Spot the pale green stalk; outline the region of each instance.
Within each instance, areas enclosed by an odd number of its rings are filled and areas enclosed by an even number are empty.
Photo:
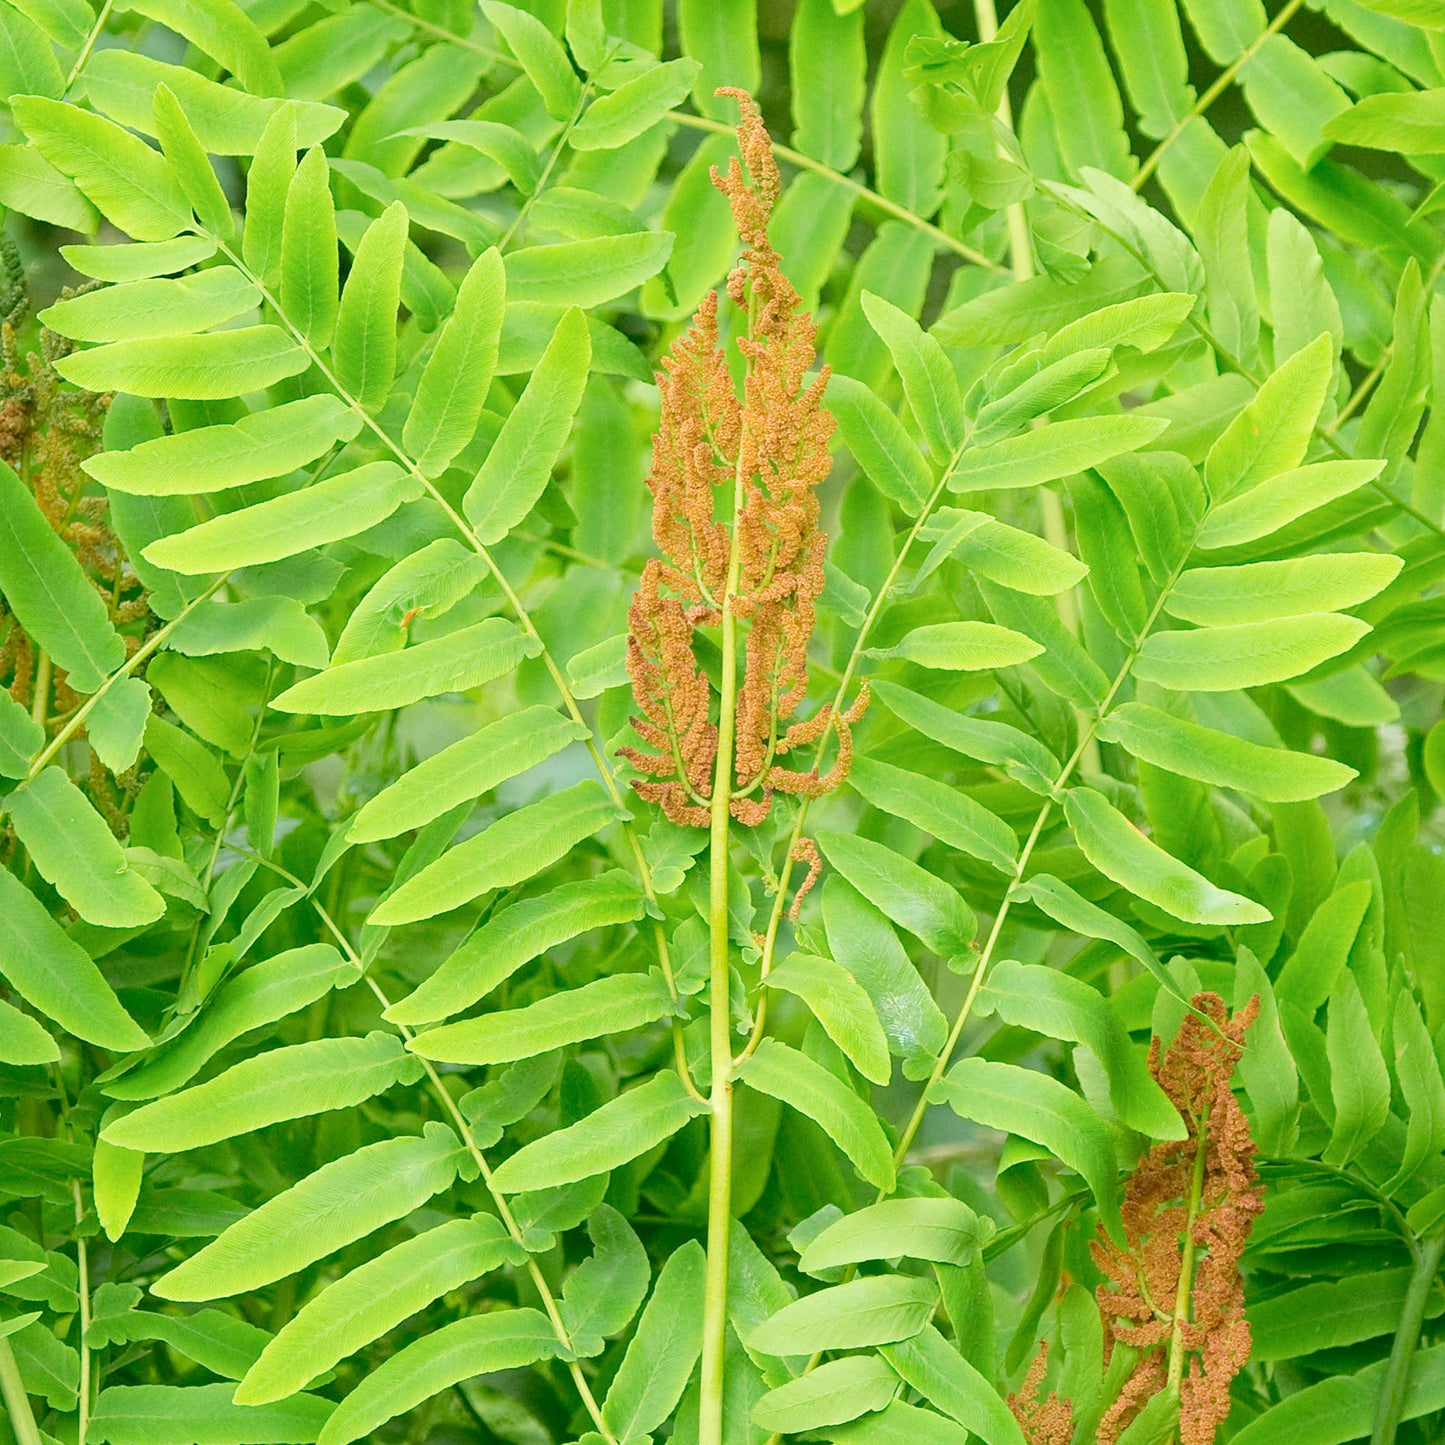
[[[115,683],[129,675],[164,643],[174,630],[192,611],[216,592],[230,578],[228,572],[218,577],[200,594],[185,606],[178,614],[155,633],[96,689],[76,711],[54,739],[37,755],[30,768],[28,778],[35,777],[84,723],[89,714]]]
[[[514,235],[523,225],[536,201],[540,198],[555,167],[586,107],[589,97],[591,86],[590,81],[583,86],[573,112],[566,122],[539,175],[535,186],[519,208],[518,212],[497,244],[499,252],[505,252]]]
[[[835,719],[845,709],[847,693],[873,628],[887,604],[893,589],[914,545],[934,511],[964,450],[966,440],[953,454],[905,538],[864,619],[839,679],[828,722],[817,743],[814,766],[819,766],[833,732]],[[804,832],[811,800],[805,795],[800,799],[789,836],[762,950],[761,977],[765,979],[770,972],[778,934],[789,891],[794,863],[794,850]],[[759,993],[752,1033],[737,1062],[750,1057],[762,1039],[766,1022],[767,994],[765,990]]]
[[[52,663],[49,653],[42,649],[38,653],[31,708],[32,719],[43,731],[47,722],[48,703],[52,681]]]
[[[105,0],[82,46],[65,79],[63,98],[68,97],[68,93],[82,70],[107,22],[115,0]]]
[[[91,1307],[88,1251],[85,1239],[78,1234],[76,1242],[78,1273],[77,1291],[79,1302],[78,1326],[80,1339],[79,1348],[79,1364],[77,1440],[83,1445],[87,1437],[90,1414],[92,1361],[87,1337],[91,1320]],[[79,1180],[71,1180],[78,1229],[84,1218],[84,1208]]]
[[[737,696],[738,630],[732,604],[739,584],[741,559],[736,526],[743,510],[744,450],[740,440],[734,478],[733,523],[728,577],[721,601],[721,671],[717,746],[710,811],[709,892],[709,1031],[711,1063],[709,1185],[703,1339],[700,1381],[699,1445],[722,1445],[731,1209],[733,1066],[730,1009],[729,893],[729,850]],[[753,334],[756,308],[749,299],[747,335]]]
[[[915,1106],[901,1132],[893,1157],[895,1170],[904,1166],[931,1102],[932,1092],[945,1073],[974,1010],[1014,902],[1036,848],[1054,808],[1110,710],[1117,695],[1132,671],[1143,643],[1147,639],[1186,563],[1182,559],[1165,583],[1129,652],[1068,759],[1064,762],[1034,820],[974,968],[965,998],[954,1020],[947,1039],[919,1093]],[[819,1353],[810,1359],[803,1372],[808,1374],[822,1360]],[[882,1201],[891,1191],[880,1189],[877,1199]],[[767,1445],[776,1445],[781,1436],[773,1435]],[[850,1266],[843,1277],[851,1279],[855,1270]],[[1182,550],[1185,560],[1192,550],[1192,544]],[[874,607],[881,605],[881,594]]]
[[[1017,281],[1030,281],[1036,274],[1026,210],[1020,200],[1005,208],[1011,269]],[[1039,502],[1045,540],[1061,551],[1069,551],[1069,534],[1061,499],[1051,486],[1039,488]],[[1072,587],[1057,594],[1054,600],[1056,610],[1065,628],[1077,638],[1081,631],[1080,618]],[[994,0],[973,0],[980,41],[986,43],[994,39],[999,28]],[[1011,130],[1013,125],[1011,102],[1005,85],[996,114],[999,120]],[[1101,763],[1097,742],[1091,739],[1084,761],[1091,771],[1100,771]],[[1075,707],[1075,716],[1083,726],[1082,716]]]
[[[4,1401],[9,1421],[18,1445],[42,1445],[41,1437],[30,1404],[27,1392],[7,1336],[0,1336],[0,1398]]]
[[[1134,191],[1140,191],[1166,154],[1192,120],[1203,115],[1234,81],[1241,68],[1260,50],[1270,37],[1279,32],[1301,7],[1303,0],[1289,0],[1263,31],[1216,79],[1198,98],[1186,114],[1178,120],[1143,163],[1131,182]]]
[[[1167,1369],[1166,1388],[1177,1394],[1182,1380],[1185,1353],[1184,1330],[1190,1318],[1196,1256],[1195,1225],[1200,1212],[1208,1149],[1208,1115],[1207,1108],[1196,1129],[1196,1151],[1192,1169],[1190,1193],[1187,1203],[1187,1214],[1182,1243],[1181,1266],[1174,1305]]]
[[[1369,1445],[1394,1445],[1399,1425],[1403,1417],[1413,1361],[1418,1348],[1427,1302],[1445,1252],[1445,1232],[1412,1246],[1416,1254],[1415,1268],[1410,1281],[1382,1387]]]

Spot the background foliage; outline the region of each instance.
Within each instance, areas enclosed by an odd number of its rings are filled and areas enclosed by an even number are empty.
[[[1445,580],[1445,313],[1435,295],[1445,256],[1445,8],[1435,1],[1034,0],[1009,12],[922,0],[538,0],[517,9],[493,0],[0,0],[5,294],[0,416],[0,773],[5,779],[0,929],[0,1438],[132,1445],[697,1439],[707,1274],[709,1007],[728,1015],[738,1066],[728,1259],[724,1439],[1091,1441],[1136,1359],[1107,1333],[1094,1293],[1133,1165],[1186,1130],[1143,1062],[1201,989],[1258,1012],[1234,1078],[1265,1190],[1242,1266],[1252,1346],[1217,1436],[1244,1444],[1436,1441],[1445,1429],[1445,1134],[1440,581]],[[729,998],[709,991],[707,833],[666,822],[627,789],[626,607],[651,546],[645,485],[657,363],[737,254],[728,206],[708,178],[735,150],[724,84],[759,95],[787,182],[770,234],[819,328],[838,438],[822,505],[831,543],[806,712],[874,681],[847,788],[731,832]],[[1040,1341],[1071,1419],[1007,1408]],[[1189,1430],[1168,1388],[1124,1432],[1131,1445]],[[798,837],[816,839],[824,871],[792,923]]]

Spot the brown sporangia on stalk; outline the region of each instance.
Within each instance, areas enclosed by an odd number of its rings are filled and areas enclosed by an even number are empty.
[[[719,333],[718,296],[710,292],[659,372],[661,416],[648,483],[654,499],[653,534],[661,556],[648,562],[630,608],[628,666],[639,714],[631,722],[648,748],[623,748],[622,755],[646,777],[632,785],[680,825],[708,826],[718,744],[716,690],[697,658],[700,633],[721,623],[724,607],[746,628],[744,662],[737,699],[731,816],[752,826],[767,818],[775,792],[814,798],[840,785],[853,757],[850,727],[866,708],[866,689],[844,714],[826,705],[802,721],[790,721],[807,696],[807,650],[822,584],[826,535],[820,530],[816,487],[827,476],[833,419],[823,407],[828,367],[810,379],[816,327],[782,270],[766,230],[781,185],[768,134],[754,100],[742,90],[721,88],[740,105],[739,150],[725,176],[714,169],[713,182],[728,199],[743,250],[726,288],[746,329],[735,341],[746,365],[741,397],[734,386]],[[799,748],[818,743],[835,730],[837,753],[828,770],[791,768],[782,761]],[[816,854],[800,849],[797,861],[809,862],[811,880]]]
[[[1075,1428],[1071,1402],[1053,1392],[1041,1400],[1038,1393],[1047,1368],[1048,1343],[1040,1342],[1039,1350],[1018,1390],[1008,1396],[1006,1402],[1019,1425],[1027,1445],[1071,1445]]]
[[[1095,1294],[1106,1323],[1106,1353],[1119,1341],[1140,1350],[1138,1363],[1098,1427],[1098,1445],[1111,1445],[1148,1400],[1163,1388],[1179,1389],[1181,1445],[1210,1445],[1229,1410],[1230,1383],[1248,1361],[1252,1339],[1245,1315],[1240,1263],[1250,1229],[1263,1204],[1252,1160],[1256,1148],[1230,1085],[1247,1029],[1258,1013],[1258,997],[1231,1018],[1217,994],[1197,993],[1173,1043],[1161,1056],[1157,1038],[1150,1053],[1150,1071],[1181,1114],[1188,1130],[1186,1139],[1156,1144],[1143,1158],[1129,1181],[1122,1208],[1127,1244],[1122,1248],[1101,1234],[1092,1246],[1096,1262],[1108,1277]]]

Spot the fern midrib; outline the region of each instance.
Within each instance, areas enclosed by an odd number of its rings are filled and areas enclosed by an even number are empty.
[[[265,282],[225,240],[200,230],[195,233],[214,241],[221,252],[249,278],[332,389],[444,512],[445,516],[488,567],[525,632],[540,648],[538,655],[556,687],[568,716],[586,732],[585,744],[610,799],[625,816],[620,821],[631,850],[639,880],[655,915],[661,912],[653,877],[615,776],[560,669],[518,592],[513,588],[499,564],[471,526],[421,470],[415,460],[381,426],[341,382],[332,367],[285,312],[278,298]],[[654,917],[655,941],[664,978],[673,1002],[680,1001],[666,937],[659,917]],[[673,1023],[675,1061],[685,1087],[697,1094],[686,1061],[680,1022]]]
[[[797,168],[814,172],[851,191],[887,213],[932,237],[936,242],[982,268],[1000,272],[1009,270],[909,209],[885,197],[872,188],[792,148],[774,143],[774,155]],[[1133,187],[1137,192],[1190,121],[1202,115],[1230,85],[1240,69],[1272,35],[1277,34],[1299,8],[1303,0],[1290,0],[1260,36],[1230,64],[1147,158],[1134,178]],[[375,0],[382,9],[441,39],[515,69],[522,68],[514,58],[410,14],[389,0]],[[1445,540],[1445,528],[1398,496],[1378,477],[1367,484],[1400,511]],[[1261,379],[1223,348],[1200,319],[1190,316],[1189,323],[1231,369],[1257,386]],[[666,117],[682,125],[715,133],[732,133],[726,123],[674,109]],[[1163,282],[1148,260],[1138,256],[1117,234],[1043,183],[1055,200],[1098,225],[1133,254],[1161,287]],[[1341,459],[1349,456],[1330,432],[1316,423],[1312,433]],[[1444,251],[1431,276],[1437,279],[1445,258]]]
[[[275,294],[225,240],[211,235],[219,250],[250,279],[331,388],[439,506],[448,519],[488,567],[526,633],[538,643],[541,657],[572,720],[587,731],[586,745],[602,781],[614,803],[625,812],[624,802],[614,777],[564,677],[541,636],[525,604],[481,539],[403,448],[397,444],[340,381],[332,367],[286,313]],[[524,1249],[521,1233],[505,1198],[492,1189],[490,1168],[470,1129],[429,1060],[421,1060],[434,1093],[456,1125],[511,1236]],[[573,1354],[573,1347],[555,1298],[535,1259],[527,1252],[527,1269],[565,1353]],[[315,897],[310,900],[348,958],[385,1010],[392,1002],[366,970],[350,941]],[[566,1363],[583,1403],[607,1445],[617,1445],[576,1358]],[[657,911],[657,897],[650,869],[629,817],[623,823],[646,895]],[[660,919],[654,920],[659,957],[671,997],[678,997],[665,934]],[[688,1090],[697,1093],[687,1067],[680,1022],[673,1021],[674,1050],[679,1074]],[[297,886],[303,886],[297,878],[265,860]],[[402,1037],[410,1041],[410,1030],[398,1024]]]
[[[1167,1365],[1166,1389],[1176,1392],[1180,1389],[1186,1352],[1184,1334],[1190,1319],[1197,1255],[1196,1225],[1202,1208],[1202,1196],[1209,1145],[1209,1108],[1207,1100],[1197,1125],[1185,1224],[1182,1233],[1182,1257],[1173,1310]]]
[[[709,1038],[711,1066],[706,1263],[699,1397],[699,1445],[721,1445],[724,1432],[726,1335],[731,1221],[731,1184],[733,1143],[729,873],[730,832],[737,706],[738,618],[734,609],[741,574],[742,552],[738,529],[744,510],[746,440],[739,436],[734,469],[728,572],[719,602],[721,635],[719,710],[709,829]],[[757,322],[757,293],[749,292],[746,334],[752,340]],[[753,369],[752,357],[745,355],[745,384]]]
[[[565,123],[531,192],[527,195],[514,218],[497,244],[498,253],[503,253],[518,230],[522,229],[533,207],[544,191],[551,174],[586,108],[591,90],[590,78],[582,84],[578,100],[571,115]]]
[[[67,100],[71,89],[88,59],[107,22],[115,0],[105,0],[82,46],[65,79],[61,100]]]
[[[1303,4],[1303,0],[1289,0],[1250,45],[1228,65],[1159,142],[1143,163],[1131,182],[1131,188],[1137,192],[1141,190],[1168,151],[1175,143],[1192,120],[1203,116],[1231,85],[1242,68],[1258,53],[1271,37],[1280,32]]]
[[[30,766],[26,781],[33,779],[84,724],[88,716],[115,684],[123,679],[154,654],[180,623],[224,585],[231,575],[229,571],[219,575],[212,583],[154,634],[118,668],[106,676],[99,687],[90,694],[57,734],[37,755]]]
[[[492,1171],[463,1114],[442,1081],[431,1060],[414,1053],[426,1074],[430,1089],[459,1134],[497,1208],[499,1218],[515,1243],[525,1252],[527,1272],[541,1300],[558,1341],[566,1355],[574,1355],[574,1346],[553,1291],[531,1251],[526,1248],[524,1237],[507,1200],[492,1184]],[[304,890],[321,923],[337,942],[337,946],[379,1003],[384,1018],[393,1001],[373,977],[346,934],[325,905],[315,897],[302,881],[279,863],[248,850],[240,850],[294,885]],[[606,1445],[620,1445],[606,1423],[580,1362],[575,1357],[565,1362],[586,1410]],[[407,1025],[388,1020],[409,1047],[415,1033]]]
[[[971,1014],[996,948],[1004,924],[1050,814],[1107,717],[1121,688],[1130,676],[1140,654],[1188,562],[1195,542],[1192,537],[1182,550],[1180,559],[1161,590],[1124,660],[1096,709],[1094,718],[1084,730],[1069,758],[1064,762],[1030,830],[979,959],[967,993],[946,1044],[934,1066],[895,1151],[895,1165],[902,1165],[929,1105],[928,1096],[946,1070]],[[1209,514],[1210,506],[1206,506],[1195,529],[1195,537]]]

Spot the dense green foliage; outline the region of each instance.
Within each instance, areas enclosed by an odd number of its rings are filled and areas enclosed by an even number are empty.
[[[1445,774],[1445,302],[1445,4],[1417,0],[1026,0],[1016,7],[904,0],[0,0],[3,354],[0,419],[0,1442],[180,1445],[377,1441],[757,1445],[786,1434],[856,1445],[1201,1445],[1424,1445],[1445,1435],[1445,861],[1437,850]],[[739,254],[730,206],[709,175],[737,155],[735,96],[758,96],[785,184],[768,234],[818,330],[834,465],[817,489],[828,546],[798,721],[835,709],[788,766],[828,773],[865,680],[841,787],[779,789],[763,822],[699,793],[700,827],[637,795],[628,607],[654,545],[647,482],[661,362]],[[689,621],[727,764],[746,617],[723,607]],[[722,294],[724,340],[764,322]]]

